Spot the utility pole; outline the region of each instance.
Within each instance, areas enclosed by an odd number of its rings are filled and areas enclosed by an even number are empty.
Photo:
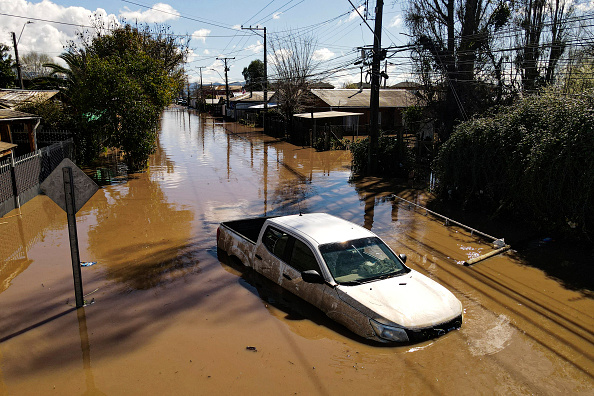
[[[267,91],[268,93],[267,67],[267,54],[266,27],[261,28],[259,27],[245,27],[241,26],[242,30],[263,31],[263,36],[264,44],[263,42],[264,50],[264,80],[263,84],[264,98],[264,107],[265,113],[268,108],[267,104],[268,98]]]
[[[376,4],[375,17],[374,42],[372,64],[371,88],[370,97],[370,122],[371,122],[369,134],[370,139],[369,143],[368,170],[371,174],[377,170],[377,157],[379,134],[378,120],[379,116],[379,101],[380,79],[380,70],[382,57],[381,40],[382,26],[383,0],[377,0]]]
[[[204,109],[204,98],[203,89],[202,70],[203,68],[207,68],[204,66],[198,66],[200,73],[200,95],[201,99],[200,103],[201,111]]]
[[[13,40],[16,63],[18,77],[20,84],[22,90],[24,90],[24,85],[22,77],[21,66],[19,60],[18,48],[17,43],[16,36],[15,32],[12,32],[12,36]]]
[[[228,108],[229,104],[229,93],[228,76],[227,72],[230,70],[227,66],[227,60],[234,60],[235,58],[236,57],[230,58],[226,58],[228,57],[222,58],[217,58],[219,57],[215,58],[218,60],[222,60],[224,61],[225,69],[224,67],[225,75],[226,95],[226,109]],[[227,115],[227,111],[225,111],[225,115]]]
[[[268,90],[267,67],[267,40],[266,27],[261,28],[257,27],[253,28],[252,29],[251,24],[249,28],[240,27],[244,30],[259,31],[263,31],[263,37],[264,55],[263,53],[264,61],[264,80],[263,84],[264,104],[263,125],[266,129],[265,118],[266,114],[268,110]]]

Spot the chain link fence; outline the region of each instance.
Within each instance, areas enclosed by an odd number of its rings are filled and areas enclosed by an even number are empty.
[[[42,148],[35,152],[23,155],[18,157],[13,160],[10,158],[0,162],[0,216],[4,216],[10,211],[19,207],[40,193],[40,185],[59,164],[65,158],[71,158],[73,153],[74,147],[73,140],[69,139]]]

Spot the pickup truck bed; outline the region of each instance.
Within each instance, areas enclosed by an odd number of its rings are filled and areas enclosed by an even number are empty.
[[[275,215],[270,217],[263,217],[223,222],[220,224],[226,227],[243,237],[254,244],[255,244],[258,239],[261,230],[266,220],[270,218],[276,217]]]

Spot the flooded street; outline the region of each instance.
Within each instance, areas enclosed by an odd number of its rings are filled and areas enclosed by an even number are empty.
[[[412,190],[392,191],[378,179],[350,182],[350,153],[346,151],[318,152],[274,139],[252,129],[174,108],[165,111],[156,154],[151,157],[148,172],[131,175],[128,182],[102,187],[77,215],[81,260],[98,263],[82,269],[85,300],[94,303],[75,311],[66,214],[46,196],[38,196],[23,206],[23,216],[0,219],[0,311],[0,395],[241,394],[287,395],[392,394],[594,394],[594,299],[588,290],[571,290],[510,251],[467,268],[460,263],[494,249],[490,242],[388,198],[393,191],[414,202],[419,199]],[[463,328],[431,341],[407,346],[380,346],[364,342],[305,304],[286,303],[258,277],[217,260],[216,231],[219,222],[247,217],[293,213],[324,211],[372,229],[397,252],[408,255],[407,265],[446,286],[464,304]]]

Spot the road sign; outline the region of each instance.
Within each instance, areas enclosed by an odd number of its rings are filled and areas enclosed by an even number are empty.
[[[40,186],[41,190],[63,209],[67,214],[70,244],[76,304],[77,309],[84,306],[81,271],[80,266],[80,257],[78,245],[78,240],[75,215],[82,207],[95,193],[99,187],[79,168],[69,159],[65,158]]]
[[[40,186],[41,190],[65,211],[67,210],[65,197],[63,173],[63,168],[68,167],[72,169],[75,207],[76,214],[95,193],[99,188],[96,183],[69,159],[65,158],[46,179]]]

